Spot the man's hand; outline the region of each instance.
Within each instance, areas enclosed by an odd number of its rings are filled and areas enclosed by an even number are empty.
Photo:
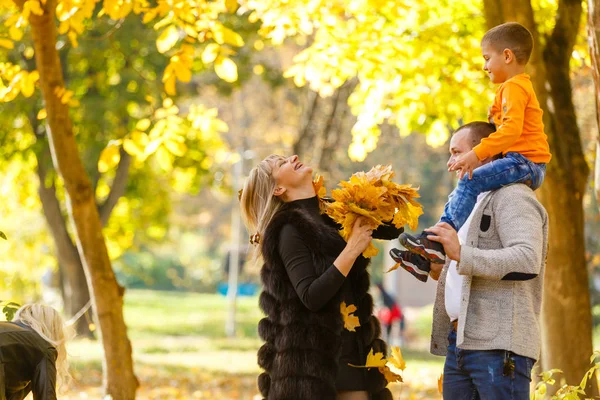
[[[458,157],[456,161],[449,167],[449,171],[453,171],[460,170],[459,179],[461,179],[468,174],[470,179],[472,178],[473,170],[482,164],[478,158],[475,152],[472,150],[462,156]]]
[[[430,232],[436,235],[428,235],[426,239],[441,243],[443,246],[447,257],[460,263],[460,257],[461,247],[457,232],[448,224],[444,222],[441,222],[432,227],[424,230]]]

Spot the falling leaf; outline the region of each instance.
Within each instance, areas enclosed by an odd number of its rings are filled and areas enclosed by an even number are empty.
[[[438,392],[441,394],[443,394],[443,382],[444,374],[442,373],[438,379]]]
[[[366,362],[364,366],[360,366],[349,364],[347,365],[357,368],[376,368],[385,367],[387,362],[382,352],[376,352],[375,354],[372,348],[367,356]]]
[[[391,371],[389,367],[385,366],[386,367],[379,367],[379,370],[381,374],[383,374],[388,383],[399,382],[403,382],[402,376]]]
[[[230,83],[235,82],[238,78],[237,66],[230,58],[219,56],[216,60],[214,65],[215,71],[219,77],[225,81]]]
[[[357,309],[355,305],[351,304],[347,306],[345,302],[340,303],[340,311],[343,317],[344,323],[344,327],[349,331],[355,332],[355,328],[360,326],[359,317],[352,315]]]
[[[396,263],[395,265],[390,268],[390,269],[385,272],[388,273],[397,269],[400,267],[400,263]]]
[[[396,346],[392,346],[391,348],[391,352],[392,354],[390,358],[388,358],[388,362],[394,366],[395,367],[403,371],[406,367],[406,364],[403,358],[400,347]]]

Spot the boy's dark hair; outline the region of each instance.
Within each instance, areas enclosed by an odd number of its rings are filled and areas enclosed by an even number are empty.
[[[480,121],[475,121],[464,125],[455,130],[454,134],[465,129],[470,129],[470,138],[472,142],[473,146],[479,145],[482,139],[487,138],[491,134],[497,130],[491,123]]]
[[[505,49],[510,49],[514,54],[518,64],[524,65],[529,61],[533,48],[533,37],[529,30],[520,24],[515,22],[509,22],[497,26],[486,32],[481,42],[482,45],[486,44],[491,46],[496,50],[501,52]]]

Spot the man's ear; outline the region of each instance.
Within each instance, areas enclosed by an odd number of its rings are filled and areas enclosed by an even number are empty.
[[[503,56],[506,64],[511,63],[514,59],[515,61],[515,56],[512,50],[511,50],[507,48],[503,50]]]
[[[273,195],[277,197],[279,197],[283,195],[286,191],[287,190],[283,187],[276,187],[274,190]]]

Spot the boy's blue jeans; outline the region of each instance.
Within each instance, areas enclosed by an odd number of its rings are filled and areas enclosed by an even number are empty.
[[[540,187],[544,179],[546,170],[546,164],[535,164],[519,153],[509,152],[502,158],[476,168],[471,179],[466,175],[460,180],[454,191],[450,194],[440,221],[448,223],[458,232],[473,210],[479,194],[487,191],[494,190],[513,183],[523,183],[535,190]]]
[[[531,371],[535,361],[529,357],[520,356],[506,350],[463,350],[456,347],[456,332],[452,331],[449,335],[449,345],[444,367],[443,388],[443,398],[454,400],[530,400],[530,393]],[[514,369],[508,370],[504,367],[507,359],[514,363]]]

